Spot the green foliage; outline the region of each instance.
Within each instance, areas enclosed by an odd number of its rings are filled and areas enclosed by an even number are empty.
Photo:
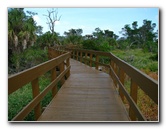
[[[110,50],[113,48],[108,44],[110,43],[106,42],[100,43],[100,44],[95,41],[95,40],[88,39],[86,40],[82,43],[83,49],[86,49],[99,51],[110,52]]]
[[[154,61],[158,61],[158,54],[159,53],[155,54],[148,58]]]
[[[70,29],[67,33],[65,30],[64,35],[65,35],[64,39],[63,44],[69,43],[72,44],[76,44],[74,45],[79,44],[82,42],[83,38],[81,34],[83,33],[83,30],[81,29]]]
[[[36,42],[36,46],[41,47],[43,50],[47,45],[47,47],[50,46],[54,46],[55,44],[59,44],[58,35],[59,34],[54,32],[54,34],[53,34],[49,31],[47,32],[42,35],[38,36],[38,38]]]
[[[14,53],[20,53],[22,51],[23,47],[22,43],[24,42],[22,41],[26,41],[28,47],[29,46],[30,46],[32,42],[35,42],[36,38],[36,33],[38,33],[42,31],[42,27],[41,26],[37,26],[36,23],[33,18],[34,15],[36,15],[38,14],[33,12],[29,12],[27,13],[31,15],[30,16],[26,15],[25,11],[24,13],[24,8],[9,8],[8,11],[8,43],[10,50],[11,48]],[[17,45],[20,44],[21,42],[21,45]]]
[[[125,50],[129,48],[128,45],[129,47],[129,42],[125,40],[121,39],[117,41],[118,46],[117,47],[118,49]]]
[[[158,53],[158,43],[149,41],[144,45],[143,50],[144,48],[144,52],[145,51],[156,53]]]
[[[143,20],[143,25],[138,28],[137,21],[134,21],[132,24],[132,29],[129,24],[125,25],[123,29],[122,27],[121,35],[122,34],[127,41],[128,39],[129,45],[128,47],[132,47],[134,45],[135,47],[134,48],[138,47],[148,50],[150,52],[156,51],[156,48],[155,43],[158,39],[157,40],[158,34],[157,32],[154,32],[154,30],[156,26],[156,24],[149,20]]]
[[[9,122],[17,113],[18,115],[18,112],[32,100],[32,92],[31,85],[30,83],[25,86],[21,88],[15,92],[8,96],[8,118]]]
[[[22,110],[24,106],[26,106],[32,99],[32,91],[31,84],[29,83],[10,95],[8,97],[8,119],[9,121],[12,120],[13,117],[17,114],[18,114],[18,112]],[[45,88],[50,82],[50,73],[46,73],[46,74],[40,77],[39,80],[40,91],[43,91]],[[41,103],[42,107],[46,107],[49,103],[52,98],[52,95],[50,91],[44,98]],[[34,119],[34,111],[33,111],[23,120],[29,121],[33,121]]]
[[[97,45],[93,40],[89,39],[87,40],[85,40],[82,44],[84,49],[95,50],[99,50],[98,46]]]
[[[22,54],[14,53],[11,57],[11,61],[9,65],[8,72],[10,74],[19,72],[32,67],[48,60],[47,54],[47,50],[43,50],[39,48],[36,48],[35,46],[30,48],[25,50]]]
[[[111,47],[108,42],[103,42],[103,43],[99,45],[99,51],[110,52],[111,48]]]
[[[147,71],[157,72],[158,70],[158,62],[156,59],[155,61],[150,58],[156,55],[155,53],[145,52],[141,49],[130,49],[128,50],[114,50],[111,52],[121,59],[132,65],[137,68],[141,70],[142,69],[149,70]]]
[[[156,72],[158,71],[158,62],[157,61],[150,63],[147,67],[151,70],[149,71]]]

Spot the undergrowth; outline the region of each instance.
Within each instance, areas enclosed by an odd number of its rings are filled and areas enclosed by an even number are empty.
[[[112,52],[112,53],[121,59],[135,67],[139,69],[143,69],[150,72],[158,72],[158,57],[156,60],[156,53],[145,52],[141,49],[132,49],[124,51],[122,50],[117,49],[110,52]]]
[[[8,98],[8,120],[11,121],[15,115],[22,110],[32,99],[32,92],[31,83],[28,83],[28,84],[24,86],[15,92],[9,95]],[[51,80],[50,79],[50,74],[49,72],[43,75],[39,78],[39,84],[40,92],[44,90],[45,89],[47,85],[49,85]],[[45,96],[41,102],[42,107],[46,107],[50,102],[52,98],[52,93],[50,92],[52,91],[48,92],[46,96]],[[34,111],[32,110],[29,114],[24,120],[27,121],[33,121],[34,119]],[[58,90],[60,87],[59,82],[58,84]]]
[[[130,50],[123,51],[121,50],[116,50],[112,51],[112,53],[121,59],[135,67],[148,75],[157,81],[158,81],[158,54],[154,53],[145,52],[141,49],[132,49]],[[146,118],[148,120],[153,121],[157,121],[158,119],[158,105],[149,98],[148,95],[146,95],[138,86],[137,103],[137,104],[140,110]],[[130,77],[126,76],[125,80],[125,84],[124,85],[129,94],[130,92],[130,88],[131,82]],[[126,98],[124,104],[127,105],[126,107],[128,107],[128,102],[127,102]]]

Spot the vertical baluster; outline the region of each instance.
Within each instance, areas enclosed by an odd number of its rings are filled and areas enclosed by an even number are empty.
[[[118,67],[116,63],[114,63],[114,70],[117,76],[118,76]],[[117,81],[116,81],[115,85],[118,86]]]
[[[137,103],[137,99],[138,87],[136,83],[131,79],[131,85],[130,90],[130,94],[132,98],[135,102],[136,103]],[[136,121],[136,116],[133,110],[132,109],[130,105],[129,111],[129,115],[132,121]]]
[[[75,59],[75,51],[73,49],[73,59]]]
[[[74,58],[76,61],[76,51],[74,51]]]
[[[110,65],[111,64],[112,69],[115,73],[114,68],[115,65],[113,64],[115,64],[111,59]],[[114,76],[113,75],[111,76],[112,78],[115,85],[116,87],[116,81]],[[110,75],[111,75],[111,71],[110,70]]]
[[[86,66],[88,61],[87,60],[87,53],[85,51],[85,62]]]
[[[113,66],[113,62],[110,57],[110,64],[111,68]],[[113,79],[112,73],[110,68],[109,74],[112,78]]]
[[[96,55],[96,61],[95,66],[96,64],[96,70],[98,70],[98,65],[99,59],[99,55]]]
[[[119,77],[122,84],[124,85],[125,75],[124,70],[122,69],[120,69],[120,73]],[[122,92],[121,88],[119,88],[119,95],[120,95],[123,102],[124,102],[124,94]]]
[[[90,67],[92,67],[92,53],[90,53]]]
[[[73,51],[71,51],[71,58],[73,58]]]
[[[76,54],[77,52],[76,56],[77,62],[79,58],[78,59],[79,52],[77,50]]]
[[[70,66],[70,58],[68,58],[66,62],[66,65],[67,67]],[[66,74],[67,79],[70,75],[70,69]]]
[[[32,86],[32,88],[33,98],[35,98],[38,94],[39,96],[40,91],[38,81],[39,81],[37,77],[36,79],[35,79],[31,82]],[[38,103],[34,109],[35,116],[35,120],[36,120],[40,117],[41,113],[41,105],[39,102],[39,105]]]
[[[80,52],[80,60],[81,64],[83,60],[82,53],[83,52]]]
[[[57,76],[56,71],[56,67],[54,67],[51,71],[51,81],[55,80]],[[52,89],[52,96],[53,98],[56,94],[58,90],[57,87],[57,85],[55,85]]]
[[[60,72],[61,74],[64,70],[64,63],[63,61],[60,65]],[[62,77],[61,82],[60,80],[61,83],[61,87],[63,85],[65,81],[65,77]]]

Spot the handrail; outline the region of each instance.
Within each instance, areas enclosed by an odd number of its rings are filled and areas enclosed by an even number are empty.
[[[131,119],[132,120],[146,120],[146,119],[142,114],[140,110],[138,109],[137,104],[137,96],[138,86],[158,105],[158,82],[148,76],[134,67],[122,60],[117,57],[111,53],[98,51],[82,49],[79,49],[65,48],[65,50],[72,52],[71,57],[92,67],[92,63],[96,64],[95,65],[95,68],[98,70],[99,65],[107,67],[110,71],[110,73],[109,73],[113,79],[114,82],[117,87],[117,83],[119,87],[119,94],[121,97],[122,101],[124,101],[124,96],[125,96],[129,103],[130,108],[129,109],[129,116]],[[127,74],[131,79],[130,93],[128,93],[124,86],[125,74]],[[110,64],[106,64],[99,62],[100,55],[101,56],[108,57],[110,60]],[[95,61],[94,59],[95,57]]]
[[[41,114],[41,107],[40,103],[43,97],[51,90],[52,90],[53,97],[56,94],[57,90],[57,84],[60,80],[63,85],[65,78],[68,78],[70,74],[70,58],[71,54],[68,52],[62,53],[62,55],[57,56],[57,57],[52,59],[48,61],[38,65],[32,68],[28,69],[24,71],[9,77],[8,80],[8,95],[16,91],[28,83],[31,82],[32,86],[33,98],[33,100],[20,111],[12,120],[13,121],[19,121],[23,120],[34,108],[35,115],[35,119],[37,120]],[[49,71],[51,70],[51,74],[52,82],[40,93],[39,94],[39,89],[38,78],[42,75]],[[59,66],[60,66],[60,75],[57,76],[56,73],[56,67]],[[64,67],[64,62],[66,62],[66,67]],[[47,52],[50,53],[50,51]]]

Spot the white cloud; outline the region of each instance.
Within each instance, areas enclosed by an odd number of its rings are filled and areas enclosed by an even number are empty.
[[[33,19],[37,22],[38,25],[40,21],[41,21],[39,17],[40,16],[35,15],[34,17],[33,15]]]
[[[55,21],[55,25],[60,25],[60,21]]]

